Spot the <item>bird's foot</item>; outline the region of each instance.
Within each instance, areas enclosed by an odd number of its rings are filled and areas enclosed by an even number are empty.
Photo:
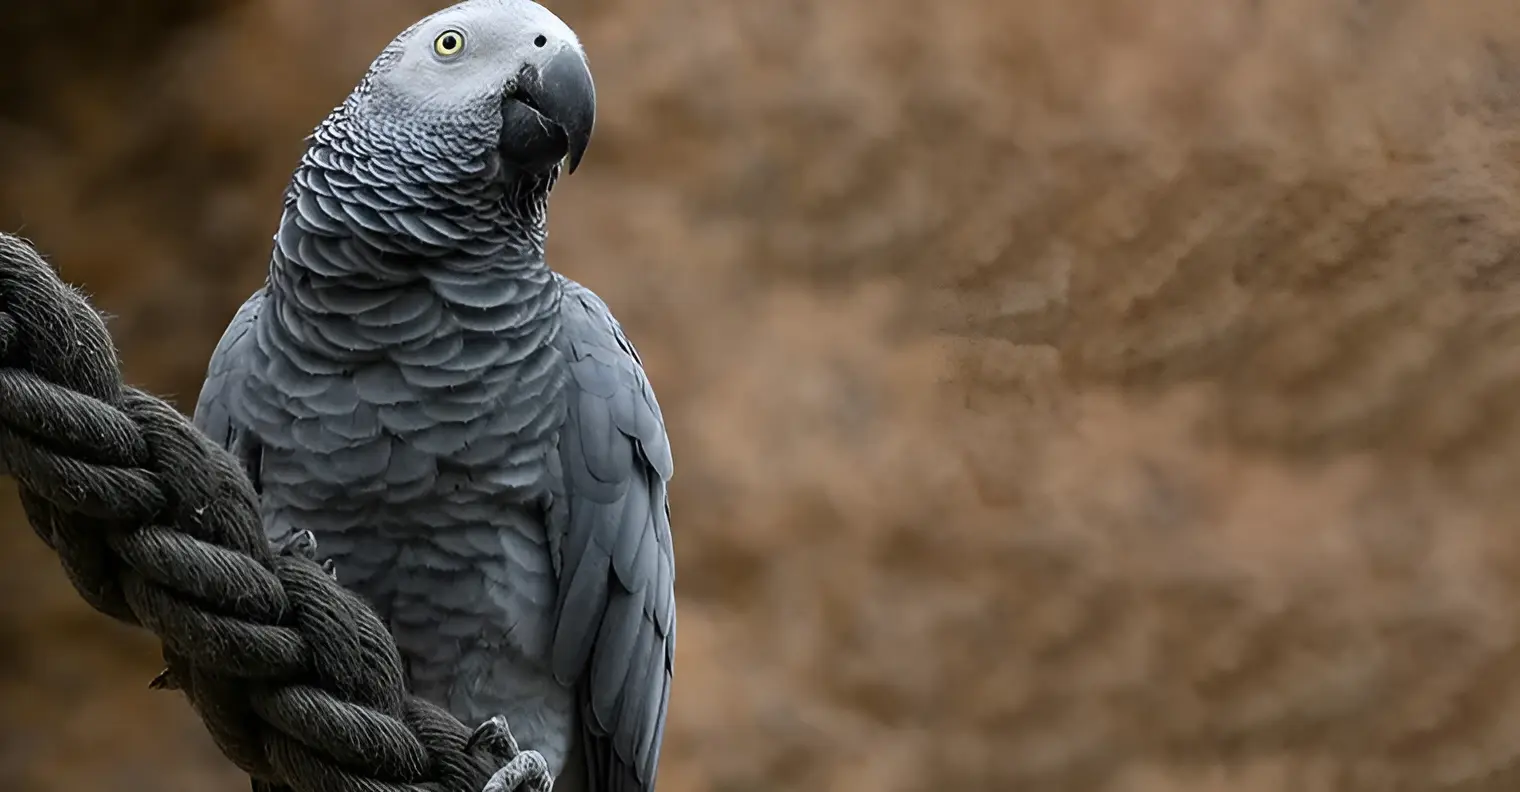
[[[294,531],[285,537],[272,543],[272,548],[277,555],[293,555],[315,561],[317,543],[314,534],[309,530]]]
[[[475,729],[466,744],[466,751],[484,750],[494,757],[507,762],[487,782],[482,792],[552,792],[553,781],[544,758],[539,752],[521,749],[515,737],[511,732],[506,717],[497,716],[488,720]]]
[[[309,531],[303,530],[294,532],[286,538],[273,543],[273,549],[277,555],[293,555],[318,563],[326,574],[333,579],[337,579],[334,563],[332,559],[319,560],[317,556],[317,542],[315,536]]]

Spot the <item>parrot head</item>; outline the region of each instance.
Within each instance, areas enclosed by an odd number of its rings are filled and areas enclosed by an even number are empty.
[[[549,10],[530,0],[467,0],[423,19],[398,36],[375,61],[356,95],[368,118],[383,119],[386,127],[404,138],[407,145],[474,157],[482,153],[468,149],[493,147],[510,170],[542,176],[563,162],[565,172],[574,172],[588,147],[595,119],[595,88],[583,49],[575,33]]]

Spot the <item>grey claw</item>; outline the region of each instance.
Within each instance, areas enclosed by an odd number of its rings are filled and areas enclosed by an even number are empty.
[[[518,792],[523,789],[532,792],[552,792],[553,780],[548,771],[546,760],[536,751],[526,751],[520,753],[494,774],[483,787],[482,792]]]
[[[295,532],[286,538],[275,543],[274,548],[277,554],[284,555],[295,555],[315,561],[317,544],[314,534],[309,531],[303,530]]]
[[[149,688],[155,690],[179,690],[181,687],[169,668],[166,667],[150,681]]]
[[[277,555],[294,556],[318,563],[325,574],[336,582],[337,578],[335,563],[332,559],[323,559],[319,561],[317,555],[317,541],[313,533],[305,530],[295,532],[285,538],[272,544]]]
[[[511,759],[519,753],[519,747],[514,736],[512,735],[506,717],[498,715],[489,719],[478,726],[471,734],[465,746],[466,752],[473,752],[479,748],[506,759]]]
[[[494,774],[481,792],[518,792],[523,789],[532,792],[552,792],[553,780],[543,756],[537,751],[523,751],[511,731],[507,719],[503,716],[496,716],[479,725],[472,733],[466,743],[466,752],[472,752],[479,748],[505,760],[506,764]]]

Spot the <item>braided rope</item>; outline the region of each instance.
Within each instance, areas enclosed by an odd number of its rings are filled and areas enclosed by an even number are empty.
[[[467,792],[549,787],[544,761],[536,752],[520,752],[500,718],[473,732],[438,707],[406,693],[399,651],[379,618],[317,562],[309,533],[276,549],[263,536],[253,489],[234,459],[164,401],[123,384],[117,354],[103,320],[83,296],[64,284],[29,244],[0,233],[0,472],[16,477],[27,516],[35,531],[58,555],[73,586],[93,608],[121,621],[151,630],[161,639],[167,668],[154,685],[183,690],[226,757],[264,786],[283,786],[295,792]]]

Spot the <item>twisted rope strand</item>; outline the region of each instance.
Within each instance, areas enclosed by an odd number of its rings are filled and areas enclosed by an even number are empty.
[[[102,319],[84,297],[65,284],[26,242],[0,233],[0,472],[18,479],[24,509],[35,531],[56,552],[73,586],[92,607],[116,619],[154,631],[163,644],[167,670],[154,685],[183,691],[228,759],[257,780],[301,792],[477,792],[506,758],[524,764],[484,744],[471,746],[471,731],[442,710],[405,692],[402,665],[393,640],[377,616],[315,561],[309,534],[293,545],[271,549],[262,532],[252,487],[234,459],[164,401],[124,385],[116,351]]]

